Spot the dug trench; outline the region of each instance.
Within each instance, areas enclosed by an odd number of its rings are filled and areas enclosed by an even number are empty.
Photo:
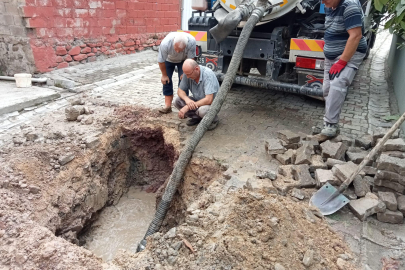
[[[248,188],[240,189],[229,188],[223,172],[228,166],[203,156],[194,155],[189,164],[160,231],[149,237],[145,251],[138,253],[127,250],[120,251],[111,262],[104,262],[90,251],[82,247],[86,231],[105,208],[116,204],[131,186],[137,186],[148,192],[156,192],[156,200],[159,201],[181,148],[179,131],[171,125],[160,125],[155,117],[132,121],[130,117],[139,116],[132,111],[123,109],[116,117],[122,120],[106,129],[93,146],[86,150],[74,149],[77,157],[56,171],[49,168],[49,160],[55,159],[45,144],[34,144],[18,147],[2,156],[9,163],[8,180],[3,182],[0,191],[0,198],[4,203],[0,205],[0,265],[12,269],[128,269],[346,269],[354,269],[351,250],[314,209],[308,208],[307,204],[265,191],[253,191]]]

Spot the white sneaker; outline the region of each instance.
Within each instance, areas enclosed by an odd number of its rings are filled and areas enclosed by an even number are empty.
[[[338,123],[334,124],[329,123],[325,122],[323,128],[321,132],[321,134],[326,136],[329,137],[336,137],[340,132],[339,124]]]

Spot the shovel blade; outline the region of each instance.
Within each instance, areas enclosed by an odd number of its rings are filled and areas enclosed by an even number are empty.
[[[334,213],[351,201],[344,196],[345,195],[340,194],[328,202],[327,201],[331,196],[333,193],[337,191],[337,189],[328,183],[327,183],[313,195],[310,200],[310,204],[316,206],[320,211],[323,215],[329,215]]]

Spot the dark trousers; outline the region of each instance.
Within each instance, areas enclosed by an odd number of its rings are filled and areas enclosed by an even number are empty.
[[[170,80],[170,82],[163,85],[163,95],[168,96],[174,95],[173,94],[173,85],[172,78],[176,65],[178,69],[178,71],[179,85],[180,83],[180,78],[183,73],[182,67],[184,62],[185,61],[183,61],[179,63],[173,63],[166,61],[165,60],[166,73]],[[187,96],[189,93],[188,89],[186,92]]]

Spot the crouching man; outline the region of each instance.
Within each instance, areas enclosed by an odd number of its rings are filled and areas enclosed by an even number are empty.
[[[191,118],[185,123],[189,126],[197,125],[207,113],[219,89],[219,83],[214,73],[211,69],[198,65],[197,62],[191,59],[186,59],[183,65],[183,76],[177,93],[178,95],[174,104],[179,111],[179,118],[183,119],[187,117]],[[219,121],[218,116],[215,117],[208,129],[209,130],[215,129]],[[186,92],[189,90],[192,94],[192,97],[187,96]]]

